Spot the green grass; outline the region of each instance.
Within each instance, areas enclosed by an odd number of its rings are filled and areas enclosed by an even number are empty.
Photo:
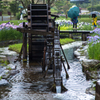
[[[79,22],[87,22],[92,23],[92,20],[94,19],[90,18],[78,18]]]
[[[11,20],[9,21],[0,21],[0,24],[9,22],[13,22],[15,24],[13,25],[18,25],[23,22],[28,22],[25,20]]]
[[[21,51],[22,43],[17,44],[9,45],[9,50],[12,50],[17,52],[18,53]]]
[[[12,50],[18,53],[20,52],[22,47],[22,43],[18,43],[20,44],[13,44],[8,46],[10,51],[11,50]],[[27,43],[27,50],[28,52],[29,45]]]
[[[63,38],[65,39],[60,39],[60,42],[62,45],[70,43],[76,41],[70,38]]]

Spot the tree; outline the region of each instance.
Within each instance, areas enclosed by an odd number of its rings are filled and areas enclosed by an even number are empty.
[[[15,17],[17,12],[18,12],[18,8],[19,4],[17,1],[13,1],[10,3],[10,7],[9,8],[14,15]]]
[[[3,5],[2,2],[3,4],[2,0],[0,0],[0,10],[2,10]]]
[[[22,4],[24,8],[27,8],[29,4],[33,4],[31,3],[36,4],[37,4],[41,2],[41,4],[48,4],[50,6],[56,1],[60,1],[58,0],[16,0],[18,1]]]
[[[0,11],[4,12],[2,11],[8,7],[7,3],[8,4],[9,3],[1,0],[0,1]]]

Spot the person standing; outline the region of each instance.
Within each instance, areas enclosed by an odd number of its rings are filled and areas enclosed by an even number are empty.
[[[77,29],[78,17],[73,17],[75,18],[71,18],[71,20],[73,24],[73,29]]]
[[[97,15],[96,14],[92,14],[93,21],[92,25],[94,25],[94,29],[98,28],[97,27]]]
[[[23,16],[22,9],[21,7],[20,16],[20,20],[23,20]]]

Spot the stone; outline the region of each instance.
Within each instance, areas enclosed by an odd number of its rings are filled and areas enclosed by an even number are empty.
[[[85,41],[81,44],[84,46],[88,44],[87,43],[89,42]]]
[[[82,55],[77,51],[74,51],[74,56],[77,57]]]
[[[16,66],[12,64],[11,64],[6,65],[12,69],[10,70],[15,70],[16,68]]]
[[[84,59],[81,61],[82,67],[83,65],[86,69],[90,67],[92,68],[93,67],[100,63],[100,60],[88,59]]]
[[[7,57],[3,55],[0,55],[0,62],[4,62],[7,61]]]
[[[9,85],[9,82],[7,80],[3,79],[1,79],[0,82],[0,86],[4,86]]]
[[[14,75],[20,72],[19,71],[19,70],[11,70],[10,73],[10,75]]]
[[[2,78],[5,79],[6,79],[10,76],[9,71],[10,70],[4,70],[1,74]]]
[[[92,87],[90,87],[86,89],[85,93],[93,95],[95,95],[95,89]]]

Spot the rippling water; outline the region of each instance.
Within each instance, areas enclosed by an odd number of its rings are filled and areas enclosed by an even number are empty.
[[[63,46],[64,50],[65,53],[69,63],[71,69],[67,70],[69,75],[69,79],[67,80],[66,81],[66,77],[64,69],[62,69],[62,73],[63,81],[64,86],[69,90],[63,93],[56,93],[58,94],[53,93],[50,91],[50,87],[53,81],[52,75],[52,71],[48,72],[48,73],[45,79],[43,77],[42,70],[40,66],[42,65],[40,63],[36,64],[37,63],[32,64],[27,62],[28,63],[16,62],[15,65],[17,65],[17,68],[20,72],[8,80],[10,82],[10,86],[8,87],[0,87],[0,99],[3,100],[94,100],[94,96],[85,93],[86,89],[86,88],[91,87],[92,83],[91,81],[86,81],[86,79],[84,73],[82,73],[82,67],[77,59],[74,59],[73,52],[77,47],[77,46],[81,45],[81,42],[76,42],[71,44],[65,45]],[[65,61],[65,65],[67,69],[67,65]],[[13,55],[12,57],[10,56],[13,60]],[[78,45],[75,47],[73,46]]]

